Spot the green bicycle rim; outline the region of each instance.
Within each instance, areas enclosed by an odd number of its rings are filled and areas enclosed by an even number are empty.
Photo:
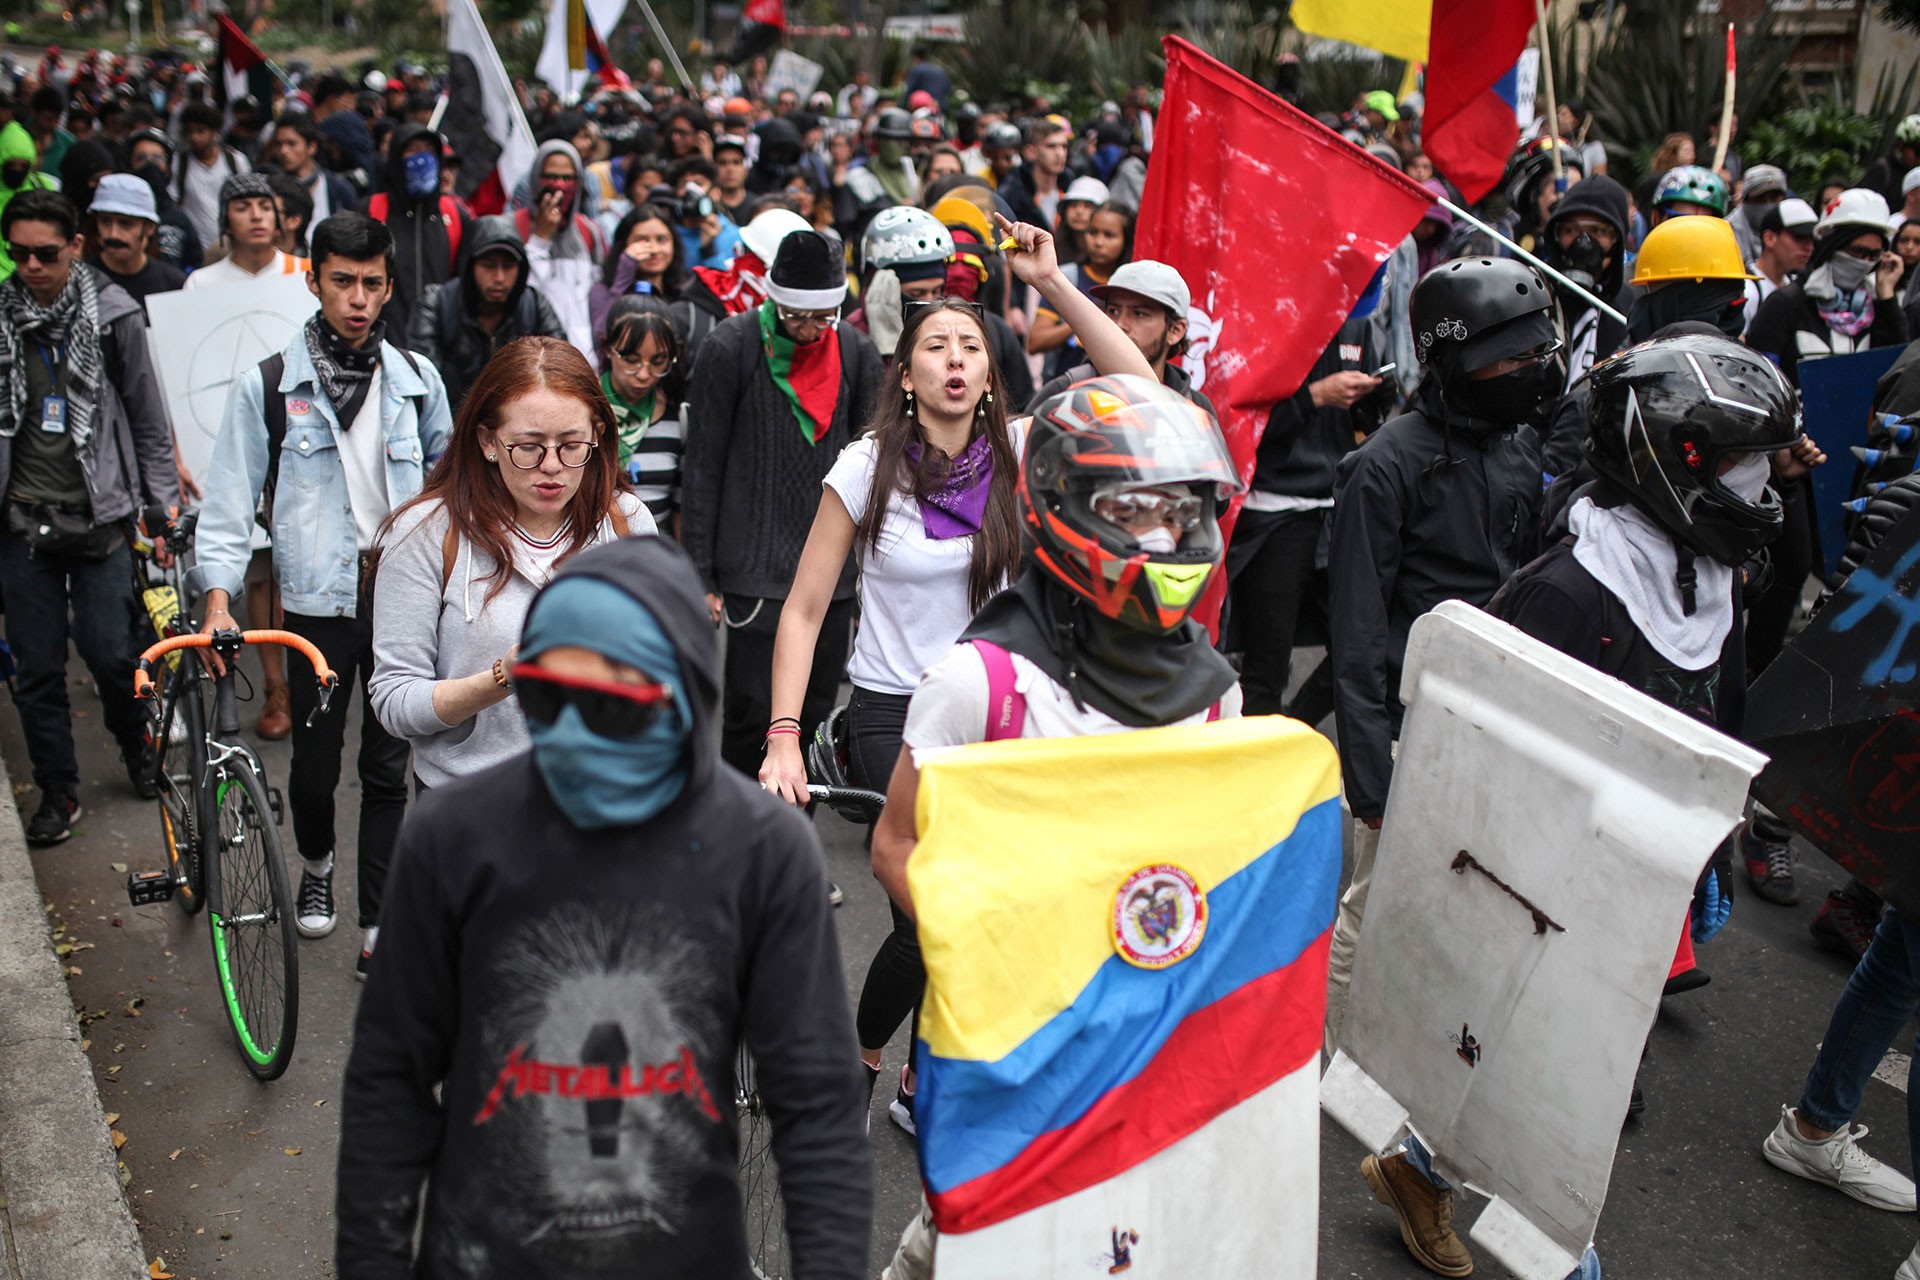
[[[243,1051],[250,1059],[264,1067],[272,1062],[278,1049],[278,1039],[263,1051],[256,1044],[231,974],[231,964],[224,933],[224,921],[218,913],[209,910],[209,918],[222,990],[231,1022],[235,1028]],[[219,782],[216,792],[216,808],[223,803],[229,789],[237,784],[230,779]]]

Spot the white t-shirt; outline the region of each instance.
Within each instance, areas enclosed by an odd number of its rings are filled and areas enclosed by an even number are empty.
[[[187,157],[177,199],[204,247],[219,243],[223,218],[218,193],[228,177],[251,171],[245,157],[235,153],[232,157],[224,146],[217,151],[215,161],[210,165],[204,165],[191,155]]]
[[[272,278],[284,275],[305,274],[309,261],[277,250],[274,256],[259,272],[249,272],[229,257],[195,270],[187,277],[184,288],[192,290]]]
[[[974,537],[928,538],[916,500],[896,487],[889,498],[876,553],[857,542],[855,550],[860,568],[861,620],[847,674],[854,684],[869,691],[899,696],[911,695],[925,670],[949,650],[974,614],[967,596]],[[876,462],[877,440],[867,435],[843,449],[823,483],[837,495],[857,525],[866,513]]]
[[[358,549],[363,552],[372,549],[379,526],[391,510],[385,467],[386,450],[382,430],[381,395],[382,371],[376,367],[363,404],[351,427],[340,434],[340,453],[355,524]]]
[[[986,740],[990,700],[989,685],[984,662],[973,644],[956,645],[925,673],[912,697],[903,735],[904,743],[915,752],[915,767],[921,767],[924,753]],[[1026,698],[1022,738],[1057,738],[1126,732],[1134,728],[1090,707],[1077,707],[1069,691],[1021,655],[1010,652],[1017,690]],[[1235,718],[1241,715],[1242,695],[1237,683],[1220,698],[1218,719]],[[1205,709],[1175,724],[1205,723],[1211,709]]]

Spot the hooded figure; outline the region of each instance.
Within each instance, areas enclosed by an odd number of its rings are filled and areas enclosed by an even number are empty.
[[[411,350],[440,368],[454,412],[489,359],[509,342],[529,336],[568,337],[561,322],[544,295],[530,286],[526,250],[509,216],[495,215],[474,220],[463,248],[460,274],[454,280],[426,287],[413,311],[408,344]],[[497,288],[498,272],[483,269],[500,263],[502,259],[510,260],[514,270],[511,286],[503,299],[489,300],[489,291]]]
[[[533,208],[516,210],[512,216],[517,231],[526,247],[532,284],[548,299],[564,328],[566,338],[598,368],[589,300],[604,248],[598,228],[579,211],[579,192],[586,173],[576,150],[567,141],[553,140],[539,146],[529,171],[530,201],[537,206],[548,186],[554,186],[563,194],[561,225],[550,240],[535,235]],[[572,164],[572,181],[553,184],[542,177],[550,156],[563,156]]]
[[[501,1275],[606,1278],[631,1275],[636,1257],[660,1275],[747,1275],[748,1256],[736,1179],[739,1139],[732,1087],[739,1048],[752,1048],[788,1204],[808,1206],[788,1227],[795,1275],[865,1275],[873,1191],[863,1088],[822,856],[806,818],[720,763],[713,741],[721,663],[700,583],[684,554],[665,538],[629,538],[573,557],[531,606],[514,675],[532,751],[430,792],[404,833],[383,916],[389,922],[360,1006],[343,1100],[337,1250],[341,1274],[452,1274],[480,1255]],[[417,1261],[412,1246],[423,1181],[429,1185]]]
[[[59,173],[61,190],[83,211],[90,205],[94,185],[98,177],[114,170],[115,166],[111,153],[103,143],[89,139],[76,142],[69,148],[62,160]]]
[[[337,149],[340,159],[339,165],[330,165],[362,193],[371,185],[379,167],[377,151],[368,124],[356,109],[334,111],[316,124],[322,136]]]
[[[800,160],[803,150],[800,132],[793,123],[783,117],[774,117],[758,127],[759,140],[758,155],[746,178],[746,190],[753,195],[764,195],[782,192]]]
[[[0,128],[0,211],[20,191],[32,189],[53,189],[57,184],[52,177],[37,170],[38,153],[30,133],[16,120]],[[0,281],[13,275],[15,266],[3,238],[0,238]]]
[[[1628,193],[1622,185],[1603,174],[1574,183],[1555,206],[1542,234],[1542,259],[1624,313],[1630,309],[1630,292],[1624,288],[1628,220]],[[1615,353],[1627,339],[1627,327],[1556,282],[1550,282],[1561,310],[1567,335],[1567,384],[1569,389],[1597,363]],[[1566,396],[1557,408],[1543,444],[1543,472],[1554,476],[1578,464],[1585,427],[1583,396]],[[1589,231],[1572,232],[1579,223],[1603,222],[1614,230],[1610,246]]]
[[[411,310],[425,289],[454,277],[460,244],[465,237],[467,218],[452,198],[440,196],[438,164],[446,149],[443,136],[425,126],[405,124],[395,130],[389,142],[384,191],[369,198],[366,213],[387,225],[394,239],[396,257],[394,290],[382,313],[388,335],[403,339],[410,331]],[[423,138],[431,144],[409,158],[406,148]]]

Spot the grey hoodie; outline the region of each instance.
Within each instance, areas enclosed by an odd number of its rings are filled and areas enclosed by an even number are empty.
[[[491,597],[495,562],[481,549],[460,538],[450,565],[445,554],[449,520],[443,503],[435,499],[404,510],[381,541],[373,607],[374,669],[367,686],[374,713],[386,730],[412,744],[414,773],[432,789],[525,752],[530,743],[518,702],[511,696],[459,724],[449,725],[433,708],[435,683],[487,671],[519,638],[528,610],[540,587],[517,564],[500,593]],[[639,498],[623,493],[619,501],[631,535],[657,534],[656,524]],[[612,523],[603,519],[591,546],[616,539]]]

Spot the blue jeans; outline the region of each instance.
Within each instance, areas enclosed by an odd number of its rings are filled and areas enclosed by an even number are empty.
[[[1404,1148],[1410,1164],[1435,1186],[1444,1190],[1452,1190],[1451,1186],[1433,1169],[1430,1154],[1417,1138],[1410,1135],[1406,1141]],[[1578,1266],[1568,1275],[1567,1280],[1603,1280],[1600,1262],[1594,1249],[1589,1245]]]
[[[22,537],[0,532],[0,594],[4,594],[7,638],[18,667],[14,693],[36,784],[44,794],[72,794],[79,783],[67,679],[69,640],[92,676],[100,698],[103,722],[125,755],[143,747],[146,721],[132,693],[135,661],[134,630],[137,609],[130,549],[122,542],[102,561],[33,552]]]
[[[1811,1124],[1827,1130],[1848,1126],[1861,1103],[1865,1085],[1920,1004],[1920,927],[1906,921],[1891,907],[1883,915],[1871,943],[1834,1008],[1820,1050],[1809,1073],[1799,1104],[1799,1113]],[[1910,1149],[1920,1158],[1920,1119],[1915,1110],[1915,1089],[1920,1089],[1920,1062],[1908,1071],[1908,1125]]]

